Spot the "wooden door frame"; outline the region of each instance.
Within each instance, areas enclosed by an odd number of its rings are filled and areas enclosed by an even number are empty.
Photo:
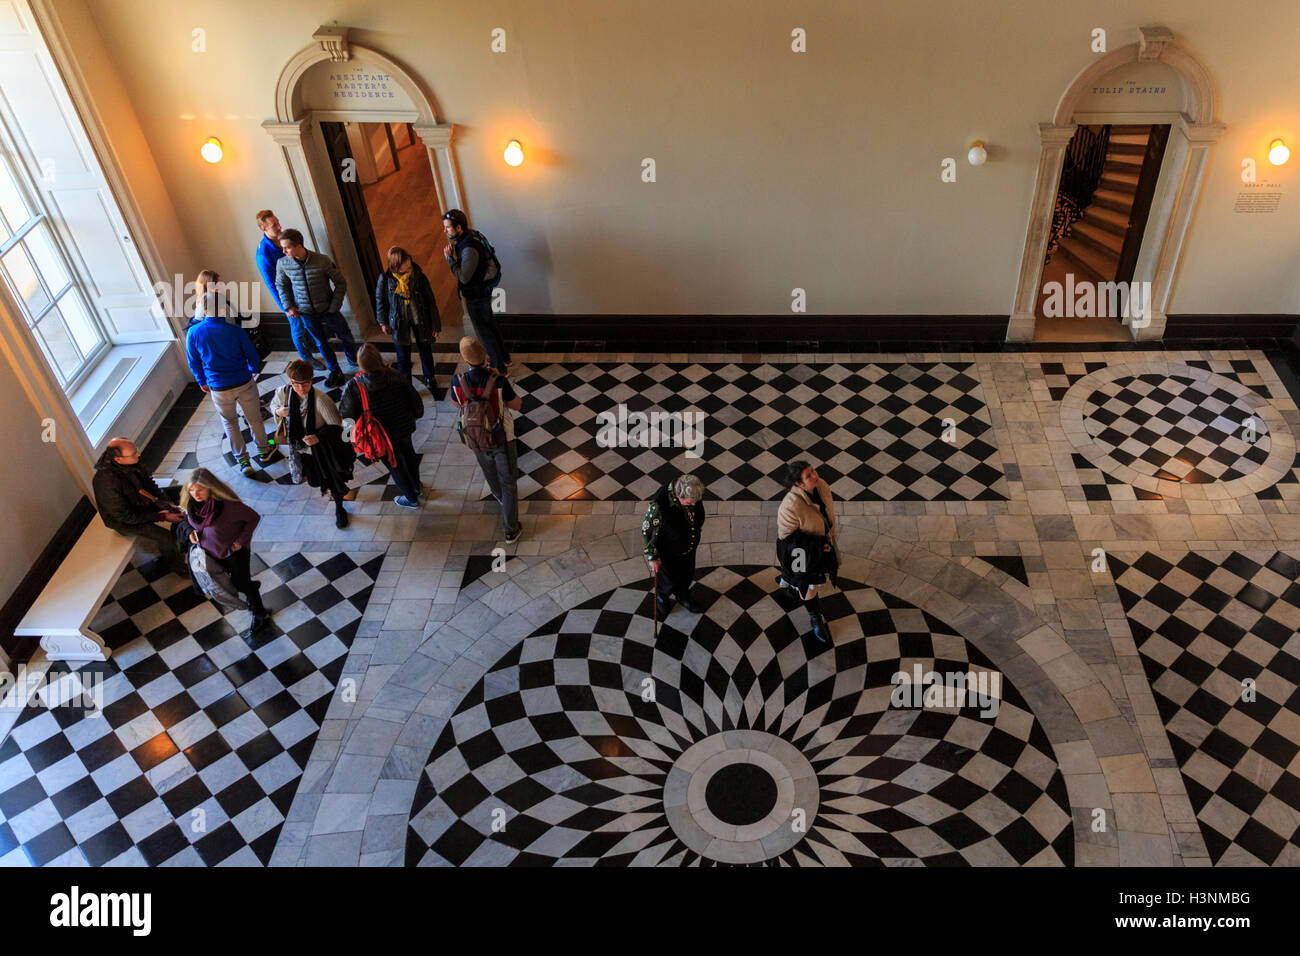
[[[319,123],[323,121],[393,123],[410,124],[426,148],[439,209],[459,208],[469,213],[453,146],[453,124],[439,122],[433,99],[420,80],[401,64],[376,50],[348,42],[348,28],[320,27],[313,36],[313,43],[300,51],[282,69],[276,87],[276,118],[261,124],[282,151],[302,217],[301,228],[308,246],[333,258],[349,283],[344,311],[354,318],[363,337],[379,331],[373,308],[373,290],[367,287]],[[326,61],[354,61],[387,73],[406,94],[415,109],[371,110],[309,110],[301,107],[300,83],[314,65]],[[282,216],[285,227],[292,225]]]
[[[1174,42],[1172,31],[1159,26],[1139,28],[1139,41],[1105,55],[1080,72],[1060,100],[1052,122],[1038,124],[1041,151],[1016,289],[1007,329],[1007,342],[1033,341],[1036,304],[1065,151],[1078,125],[1101,123],[1133,125],[1170,124],[1171,132],[1145,233],[1135,281],[1151,281],[1151,324],[1131,331],[1137,340],[1161,340],[1183,248],[1208,161],[1208,152],[1226,128],[1214,121],[1215,97],[1209,75],[1202,65]],[[1163,62],[1175,70],[1184,83],[1186,113],[1076,113],[1077,105],[1097,80],[1118,68],[1134,62]]]

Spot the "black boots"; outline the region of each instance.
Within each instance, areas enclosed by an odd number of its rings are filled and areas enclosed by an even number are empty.
[[[252,591],[246,594],[252,618],[250,625],[241,636],[246,640],[252,640],[271,621],[271,612],[267,609],[262,601],[260,593],[260,586],[254,581]]]
[[[809,615],[810,623],[813,637],[822,644],[831,644],[831,638],[829,627],[823,616],[819,612],[809,609]]]
[[[349,524],[349,516],[345,509],[341,500],[336,500],[336,527],[340,529],[346,528]]]

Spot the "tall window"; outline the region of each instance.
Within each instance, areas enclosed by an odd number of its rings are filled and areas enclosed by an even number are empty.
[[[49,220],[26,195],[8,158],[0,156],[0,271],[25,319],[64,389],[70,391],[109,346],[108,338],[71,278],[73,273],[51,230]]]

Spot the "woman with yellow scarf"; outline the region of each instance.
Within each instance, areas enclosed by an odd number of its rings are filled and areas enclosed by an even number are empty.
[[[391,335],[396,349],[397,369],[410,380],[412,376],[411,353],[411,339],[413,334],[421,361],[421,379],[436,400],[441,400],[446,392],[435,384],[432,346],[442,328],[435,297],[427,276],[403,247],[393,246],[387,252],[387,269],[378,279],[375,294],[376,317],[384,333]]]

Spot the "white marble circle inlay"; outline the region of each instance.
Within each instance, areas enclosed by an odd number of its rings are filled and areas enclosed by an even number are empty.
[[[672,767],[665,783],[664,800],[668,821],[679,838],[694,851],[711,860],[727,863],[758,863],[777,856],[800,842],[815,818],[819,801],[818,781],[813,767],[799,750],[781,737],[762,731],[736,730],[719,733],[698,741],[682,753]],[[737,826],[718,818],[709,807],[705,795],[710,781],[721,769],[740,763],[749,763],[770,776],[776,785],[776,799],[770,811],[756,822]]]

